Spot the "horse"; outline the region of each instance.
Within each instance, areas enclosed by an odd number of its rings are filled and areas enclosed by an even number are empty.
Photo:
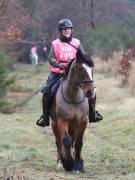
[[[83,160],[81,156],[81,152],[83,144],[83,137],[85,130],[87,126],[87,121],[89,109],[88,102],[88,98],[92,98],[94,91],[92,72],[93,68],[90,67],[88,61],[85,61],[80,58],[76,58],[71,63],[67,77],[63,79],[58,89],[51,106],[50,115],[52,122],[52,127],[53,133],[55,137],[57,150],[58,154],[58,158],[57,163],[61,162],[63,166],[66,171],[72,171],[77,173],[84,172]]]

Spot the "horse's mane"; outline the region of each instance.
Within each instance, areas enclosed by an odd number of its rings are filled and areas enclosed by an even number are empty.
[[[86,55],[88,54],[81,53],[83,52],[79,49],[78,49],[76,54],[77,60],[78,58],[81,62],[86,64],[90,67],[94,67],[94,63],[90,56]]]
[[[94,63],[92,59],[86,55],[83,57],[83,62],[89,66],[90,67],[94,67]]]
[[[72,64],[75,59],[73,59],[69,62],[68,66],[65,71],[65,79],[68,75],[69,71]]]
[[[92,59],[86,55],[81,53],[81,54],[78,55],[77,53],[77,58],[76,59],[79,59],[80,62],[83,63],[87,64],[89,67],[94,67],[94,64]],[[72,59],[68,65],[68,66],[65,71],[65,76],[66,78],[68,74],[71,66],[72,64],[75,60],[75,58],[73,59]]]

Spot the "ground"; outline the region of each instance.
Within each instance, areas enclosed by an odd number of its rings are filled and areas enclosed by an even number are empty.
[[[94,77],[97,88],[97,105],[96,109],[104,115],[104,121],[94,124],[88,124],[84,137],[82,155],[84,160],[85,172],[78,175],[73,173],[65,172],[63,168],[58,169],[57,171],[56,166],[57,155],[54,137],[52,132],[51,127],[43,128],[38,127],[35,123],[41,114],[42,113],[41,104],[41,93],[35,94],[36,91],[46,79],[49,69],[47,64],[40,66],[34,71],[30,65],[19,64],[15,64],[15,70],[13,74],[16,74],[16,90],[8,95],[13,102],[20,102],[13,113],[7,114],[0,113],[0,179],[5,180],[13,179],[16,180],[75,180],[73,179],[82,180],[90,179],[95,180],[112,180],[116,179],[123,180],[131,180],[135,179],[135,133],[135,99],[126,88],[121,88],[117,79],[108,75],[95,73]]]

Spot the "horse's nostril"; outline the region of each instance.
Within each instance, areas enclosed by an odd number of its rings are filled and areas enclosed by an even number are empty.
[[[93,93],[90,89],[88,92],[87,90],[86,97],[88,98],[92,97]]]

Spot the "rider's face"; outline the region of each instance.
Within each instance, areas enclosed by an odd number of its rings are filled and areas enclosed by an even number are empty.
[[[61,35],[66,37],[69,38],[71,36],[72,32],[72,28],[63,28],[61,31]]]

